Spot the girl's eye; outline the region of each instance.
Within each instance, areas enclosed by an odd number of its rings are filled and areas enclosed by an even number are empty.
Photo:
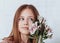
[[[19,18],[19,20],[24,20],[24,18]]]
[[[34,21],[34,19],[33,18],[29,18],[29,20]]]

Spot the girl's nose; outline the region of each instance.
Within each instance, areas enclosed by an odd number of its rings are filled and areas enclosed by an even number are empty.
[[[24,20],[24,25],[28,25],[28,20]]]

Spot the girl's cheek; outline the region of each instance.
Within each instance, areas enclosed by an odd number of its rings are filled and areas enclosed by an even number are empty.
[[[22,27],[23,26],[23,22],[19,21],[18,25],[20,26],[18,27]]]
[[[29,21],[29,27],[34,23],[31,21]]]

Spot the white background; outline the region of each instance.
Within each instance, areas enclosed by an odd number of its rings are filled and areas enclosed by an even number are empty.
[[[52,39],[48,39],[44,41],[47,43],[60,43],[60,33],[59,35],[60,31],[60,1],[58,0],[0,0],[0,42],[2,38],[9,36],[10,33],[12,29],[13,21],[13,20],[15,13],[19,6],[21,6],[23,4],[33,4],[38,10],[41,16],[42,16],[47,20],[47,24],[52,28],[53,32],[53,38]]]

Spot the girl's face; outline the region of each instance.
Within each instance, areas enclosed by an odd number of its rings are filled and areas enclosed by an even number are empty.
[[[20,18],[19,16],[18,28],[19,32],[23,34],[29,34],[29,26],[31,26],[34,20],[34,15],[32,11],[33,10],[26,8],[28,9],[24,9],[21,13]]]

